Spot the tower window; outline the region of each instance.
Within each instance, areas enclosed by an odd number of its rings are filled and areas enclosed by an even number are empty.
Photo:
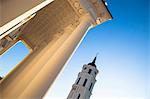
[[[80,93],[77,98],[78,99],[80,99]]]
[[[87,80],[86,78],[83,84],[83,86],[85,86],[87,82]]]
[[[90,74],[92,70],[90,68],[88,72]]]
[[[82,77],[80,77],[77,82],[76,84],[78,84],[81,78]]]
[[[89,92],[91,89],[93,84],[91,82],[91,84],[89,88]]]

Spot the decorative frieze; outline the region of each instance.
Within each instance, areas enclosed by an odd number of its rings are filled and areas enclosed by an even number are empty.
[[[80,0],[68,0],[68,1],[72,7],[75,11],[78,16],[80,17],[84,15],[86,13],[87,13],[82,7],[80,3]]]
[[[47,45],[50,42],[56,38],[56,39],[60,37],[60,36],[57,35],[61,35],[69,25],[72,25],[73,29],[75,29],[79,23],[79,18],[75,11],[74,11],[72,7],[67,0],[56,0],[56,1],[49,5],[44,8],[38,12],[37,13],[35,17],[33,18],[22,32],[23,37],[24,37],[34,46],[42,47]],[[78,6],[78,4],[75,5]]]

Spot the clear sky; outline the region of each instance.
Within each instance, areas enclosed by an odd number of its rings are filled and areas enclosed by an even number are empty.
[[[108,6],[114,18],[113,20],[104,23],[94,28],[89,31],[81,44],[72,58],[60,74],[47,94],[46,99],[65,99],[69,93],[71,89],[72,85],[75,81],[77,77],[78,72],[81,71],[83,64],[87,64],[89,62],[93,59],[97,52],[100,52],[97,61],[96,60],[97,67],[100,71],[97,77],[97,81],[94,87],[93,92],[91,99],[146,99],[146,94],[148,86],[148,72],[150,72],[148,69],[148,0],[107,0]]]
[[[0,55],[0,75],[1,77],[5,77],[13,68],[14,70],[14,68],[19,62],[23,60],[25,56],[28,56],[26,55],[30,52],[24,44],[20,41],[18,42],[13,46],[9,49],[11,50],[6,51],[1,57]]]
[[[97,81],[94,87],[92,94],[91,99],[148,99],[148,91],[149,85],[148,83],[149,79],[148,73],[150,72],[148,62],[149,34],[148,25],[148,8],[149,0],[107,0],[108,6],[114,18],[113,20],[104,23],[94,28],[89,31],[81,44],[69,62],[61,72],[55,81],[50,90],[49,90],[45,99],[66,99],[71,89],[72,85],[75,81],[77,77],[78,72],[80,72],[84,63],[85,64],[91,62],[98,51],[100,53],[96,62],[98,68],[100,72],[97,76]],[[20,61],[20,56],[19,52],[17,53],[7,53],[0,57],[0,66],[8,67],[5,64],[16,64],[11,62],[7,63],[7,61],[13,61],[12,57],[16,54],[15,62]],[[19,50],[22,53],[29,53],[23,46],[18,44]],[[5,60],[7,55],[8,60]],[[0,70],[0,76],[2,73]]]

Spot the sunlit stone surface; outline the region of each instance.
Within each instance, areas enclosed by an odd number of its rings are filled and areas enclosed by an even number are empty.
[[[4,78],[0,81],[0,97],[8,98],[12,98],[29,99],[41,99],[45,94],[48,89],[51,85],[66,62],[75,49],[79,44],[87,31],[89,27],[93,27],[112,18],[112,17],[105,4],[105,1],[101,0],[54,0],[52,3],[52,0],[36,0],[36,2],[31,0],[1,0],[0,2],[1,6],[0,11],[1,11],[0,20],[0,54],[2,54],[7,50],[19,40],[22,40],[28,47],[31,51],[27,58],[25,58],[22,62],[18,64],[16,68],[12,71]],[[6,11],[8,13],[2,13]]]

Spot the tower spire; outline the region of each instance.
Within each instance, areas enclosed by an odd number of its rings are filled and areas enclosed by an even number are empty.
[[[94,64],[95,64],[97,56],[96,55],[92,62]]]
[[[84,65],[83,66],[82,70],[83,71],[79,72],[78,77],[73,85],[71,90],[67,98],[68,99],[90,99],[91,94],[92,96],[92,91],[96,81],[96,76],[98,73],[98,69],[97,69],[95,64],[97,56],[98,55],[96,55],[91,63]]]
[[[95,63],[97,58],[98,53],[97,53],[92,62],[87,65],[90,65],[96,67]]]

